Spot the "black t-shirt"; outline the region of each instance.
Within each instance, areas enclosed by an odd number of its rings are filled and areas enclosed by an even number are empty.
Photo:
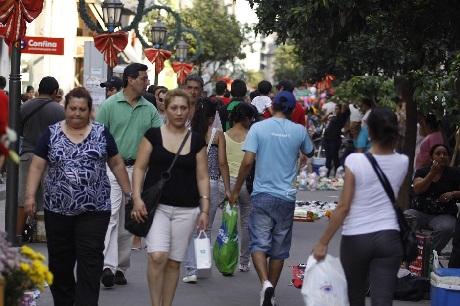
[[[345,125],[347,121],[350,114],[350,112],[348,108],[347,109],[347,110],[333,117],[328,124],[324,134],[324,138],[330,140],[340,140],[341,136],[341,131],[342,129]]]
[[[164,186],[160,200],[161,204],[179,207],[195,207],[199,206],[199,194],[196,173],[196,155],[202,148],[206,146],[205,140],[198,134],[192,131],[191,138],[191,146],[190,153],[179,156],[171,172],[171,178]],[[149,168],[144,183],[144,190],[155,184],[160,178],[162,173],[166,171],[169,167],[174,158],[176,152],[171,152],[165,149],[162,142],[161,128],[151,128],[144,135],[147,140],[151,143],[153,148],[149,162]]]
[[[441,178],[436,182],[432,182],[427,190],[423,193],[416,195],[413,205],[415,209],[428,214],[457,214],[457,208],[455,199],[445,203],[439,201],[439,198],[443,193],[460,190],[460,170],[456,168],[446,167],[442,174]],[[431,168],[429,167],[418,169],[414,175],[414,179],[418,177],[423,178],[427,176]]]

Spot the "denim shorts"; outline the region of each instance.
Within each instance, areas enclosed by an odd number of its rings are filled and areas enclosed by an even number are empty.
[[[265,253],[269,258],[283,260],[289,257],[289,253],[291,245],[293,221],[295,205],[295,201],[287,201],[270,195],[266,193],[261,193],[251,197],[251,211],[249,219],[250,245],[251,253],[259,251]]]

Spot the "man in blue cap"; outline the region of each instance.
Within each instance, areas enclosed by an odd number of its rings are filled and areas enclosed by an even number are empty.
[[[298,157],[300,152],[308,156],[313,156],[314,147],[304,127],[291,121],[290,117],[296,105],[295,95],[288,91],[280,91],[272,104],[273,117],[254,124],[249,131],[243,149],[245,153],[230,201],[231,203],[235,203],[242,185],[254,162],[256,160],[255,177],[251,199],[252,210],[249,218],[250,246],[253,262],[262,285],[260,296],[260,306],[275,306],[274,292],[283,267],[284,261],[289,256],[296,196],[296,190],[292,185],[296,174]]]

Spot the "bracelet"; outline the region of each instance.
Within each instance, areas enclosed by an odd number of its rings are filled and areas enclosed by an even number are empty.
[[[201,197],[199,198],[208,199],[210,198],[207,196],[202,195],[203,196],[199,196]]]
[[[209,216],[209,212],[202,211],[199,213],[203,213]]]

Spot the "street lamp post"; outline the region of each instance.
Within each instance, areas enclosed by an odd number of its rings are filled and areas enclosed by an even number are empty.
[[[86,6],[85,0],[78,0],[78,10],[81,18],[87,27],[95,33],[100,34],[108,33],[108,34],[121,32],[127,32],[137,27],[139,22],[142,18],[145,5],[145,0],[139,0],[136,12],[130,25],[123,27],[121,25],[122,12],[124,7],[123,4],[120,0],[104,0],[101,5],[103,22],[108,31],[104,31],[101,26],[94,22],[88,14]],[[111,79],[113,72],[113,68],[107,62],[107,79]],[[114,30],[119,27],[119,32]]]
[[[167,29],[166,27],[160,19],[159,17],[151,29],[152,41],[154,48],[159,49],[164,45],[167,35]],[[158,74],[155,68],[155,73],[154,86],[158,85]]]
[[[186,60],[188,52],[189,45],[183,40],[180,40],[177,45],[176,48],[176,55],[177,59],[181,62],[183,62]]]
[[[123,7],[123,3],[119,0],[104,0],[101,6],[102,8],[104,24],[105,24],[109,33],[113,33],[116,27],[121,26],[121,18]],[[113,74],[113,68],[107,65],[107,80],[110,80]]]

